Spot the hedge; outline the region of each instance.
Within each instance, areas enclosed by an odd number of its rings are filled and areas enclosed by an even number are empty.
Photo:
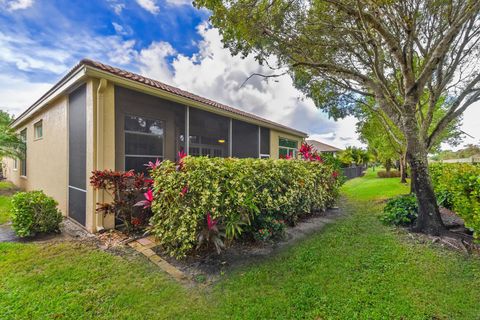
[[[251,227],[267,217],[283,220],[290,224],[294,224],[302,216],[326,209],[334,204],[342,180],[333,166],[314,161],[290,160],[216,158],[200,157],[187,157],[182,160],[181,165],[168,161],[163,162],[151,172],[154,183],[154,199],[152,206],[153,216],[151,220],[151,230],[169,254],[176,257],[183,257],[195,249],[198,243],[198,235],[205,226],[207,217],[226,225],[234,224],[246,215],[249,227],[243,228],[245,232],[254,232]]]
[[[437,163],[430,166],[430,172],[435,191],[440,204],[456,212],[460,217],[464,219],[466,226],[474,231],[474,236],[479,239],[480,235],[480,165],[456,163],[458,164],[441,164]]]

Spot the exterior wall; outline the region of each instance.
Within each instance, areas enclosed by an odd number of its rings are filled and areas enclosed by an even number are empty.
[[[5,159],[5,171],[7,179],[11,181],[16,185],[21,188],[28,191],[37,190],[42,190],[48,195],[54,198],[59,204],[59,208],[65,216],[67,213],[67,207],[68,163],[67,116],[68,98],[64,96],[50,103],[50,105],[34,116],[21,126],[17,127],[19,132],[27,128],[27,177],[20,176],[20,159],[18,162],[18,170],[13,169],[13,159]],[[43,121],[43,137],[36,140],[34,138],[34,124],[41,120]]]
[[[299,148],[304,138],[300,136],[296,136],[282,132],[271,129],[270,132],[270,157],[273,159],[278,159],[279,157],[279,138],[284,138],[292,140],[297,141],[298,145]]]
[[[164,143],[164,159],[175,161],[176,157],[176,115],[173,107],[179,112],[185,113],[185,107],[176,103],[139,92],[116,86],[115,89],[115,134],[116,148],[115,157],[116,161],[115,168],[118,170],[124,170],[125,164],[125,144],[124,121],[125,115],[131,115],[140,116],[152,119],[156,119],[164,121],[165,126]]]

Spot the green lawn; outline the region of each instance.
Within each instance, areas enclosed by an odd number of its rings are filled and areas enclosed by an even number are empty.
[[[41,319],[50,318],[73,319],[270,319],[476,319],[480,313],[480,260],[428,245],[412,243],[404,234],[381,224],[377,218],[381,208],[381,199],[409,191],[395,179],[378,179],[370,172],[364,177],[349,181],[342,189],[344,197],[340,204],[349,216],[265,262],[236,271],[211,287],[184,288],[171,280],[143,258],[114,256],[86,246],[69,243],[45,245],[21,244],[0,244],[0,313],[3,319]]]
[[[10,195],[5,195],[7,194],[11,194],[9,193],[14,192],[15,188],[13,184],[7,181],[0,181],[0,224],[3,224],[9,221],[10,202],[11,198]]]
[[[9,221],[9,215],[11,203],[11,197],[9,196],[0,196],[0,225],[5,223]]]

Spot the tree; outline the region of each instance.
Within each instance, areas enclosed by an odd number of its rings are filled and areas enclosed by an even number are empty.
[[[4,157],[19,158],[23,158],[25,149],[24,144],[20,136],[15,133],[10,127],[10,124],[13,119],[11,115],[4,111],[0,109],[0,160]]]
[[[315,102],[316,106],[328,112],[330,116],[337,118],[352,114],[359,103],[371,97],[375,102],[371,112],[381,111],[404,135],[419,208],[416,230],[437,235],[446,231],[442,222],[428,170],[427,151],[451,122],[458,117],[473,103],[480,99],[480,66],[476,59],[479,52],[480,16],[480,1],[474,0],[241,0],[197,0],[195,4],[212,10],[211,23],[220,29],[224,43],[235,54],[254,54],[259,61],[275,68],[285,68],[292,77],[297,87]],[[445,99],[446,113],[433,125],[434,112],[440,99]]]
[[[343,164],[348,166],[353,165],[359,166],[362,165],[367,165],[370,159],[368,152],[360,148],[349,146],[339,154],[339,159],[342,163]]]
[[[367,144],[370,150],[375,150],[378,159],[385,164],[398,159],[400,170],[402,183],[406,183],[407,173],[407,147],[406,140],[401,130],[384,115],[381,110],[374,112],[370,111],[375,103],[374,99],[368,99],[358,107],[359,111],[355,113],[358,119],[357,128],[357,132],[361,141]],[[435,152],[439,149],[442,142],[446,142],[454,146],[458,145],[462,138],[462,132],[460,129],[460,119],[458,118],[449,124],[442,134],[437,136],[435,141],[428,147],[427,152]],[[433,114],[432,124],[435,125],[438,120],[442,118],[446,111],[444,104],[445,98],[438,101]],[[364,106],[365,103],[370,104],[368,107]],[[425,96],[424,100],[429,100]],[[416,120],[421,122],[421,119]],[[412,185],[412,191],[414,190]]]
[[[468,158],[474,156],[480,155],[480,146],[478,145],[472,144],[468,144],[463,148],[457,151],[445,150],[441,151],[439,150],[436,154],[431,157],[432,160],[438,161],[452,159]]]
[[[400,168],[401,182],[406,184],[406,145],[404,137],[398,129],[393,124],[389,124],[391,134],[380,134],[386,131],[385,126],[379,116],[375,113],[370,112],[368,108],[362,108],[363,112],[356,114],[359,121],[357,124],[357,131],[360,140],[368,145],[368,149],[374,154],[376,155],[376,159],[384,165],[387,171],[390,171],[391,165],[395,160],[399,159]],[[386,118],[384,121],[388,121]]]

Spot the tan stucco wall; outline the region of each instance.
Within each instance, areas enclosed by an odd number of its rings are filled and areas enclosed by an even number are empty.
[[[299,148],[304,138],[300,136],[296,136],[282,132],[271,129],[270,132],[270,157],[273,159],[278,159],[279,157],[279,138],[285,138],[291,140],[297,141]]]
[[[67,109],[68,101],[67,97],[63,96],[53,102],[39,113],[34,116],[25,124],[17,128],[19,132],[27,128],[27,177],[20,177],[20,161],[18,161],[18,169],[14,171],[13,164],[13,159],[5,159],[5,171],[7,179],[11,181],[16,185],[21,188],[28,191],[35,190],[42,190],[48,195],[54,198],[59,204],[59,208],[65,216],[67,213],[67,198],[68,168],[66,159],[68,158],[67,151]],[[43,121],[43,138],[36,140],[34,138],[34,124],[41,120]]]

